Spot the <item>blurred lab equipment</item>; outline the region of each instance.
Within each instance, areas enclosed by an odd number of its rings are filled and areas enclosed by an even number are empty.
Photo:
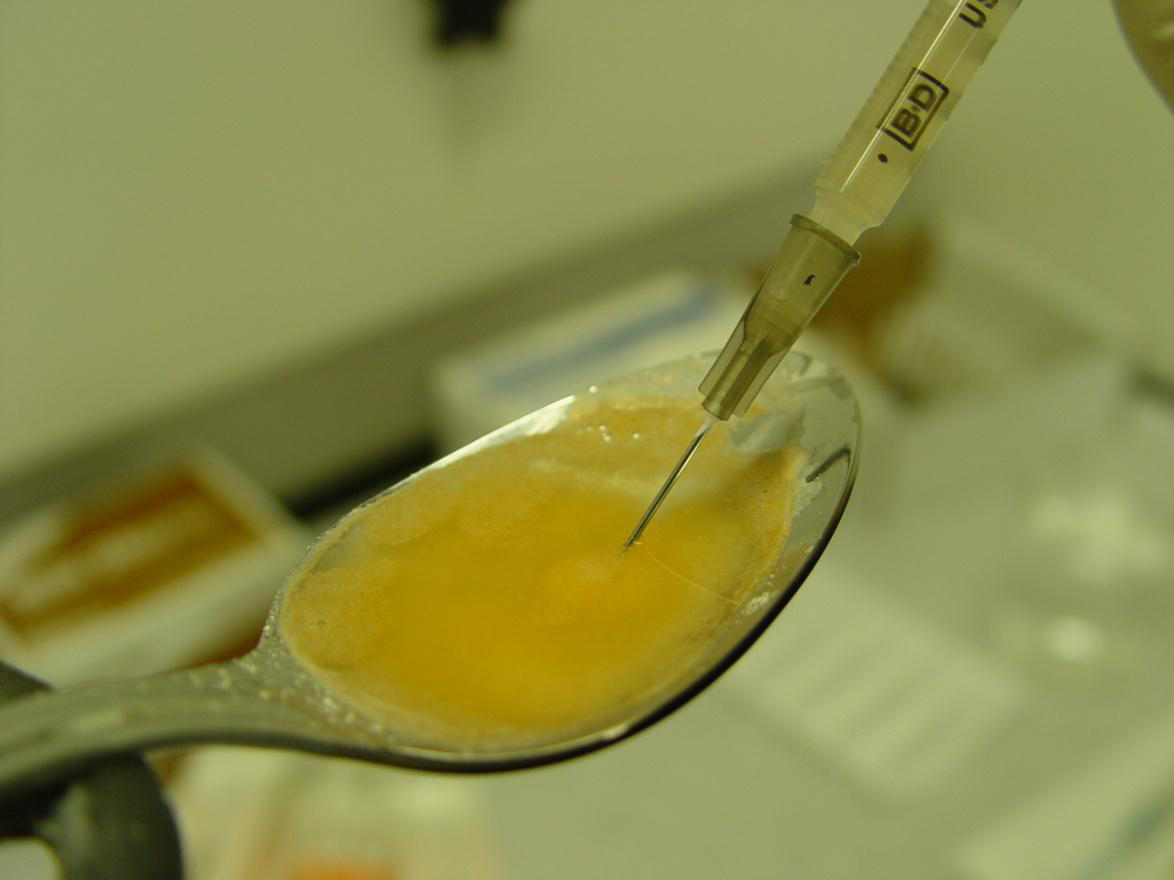
[[[497,39],[502,26],[502,14],[507,0],[433,0],[436,15],[435,38],[440,45],[450,47],[469,41],[491,42]]]
[[[1174,3],[1169,0],[1114,0],[1114,5],[1123,31],[1138,62],[1169,107],[1174,111]]]
[[[61,785],[31,794],[23,793],[11,798],[0,792],[0,839],[35,838],[49,845],[64,880],[115,880],[129,876],[150,880],[179,880],[183,873],[179,837],[175,822],[154,774],[139,756],[124,755],[87,767],[61,781]],[[45,685],[6,664],[0,663],[0,706],[43,689]]]

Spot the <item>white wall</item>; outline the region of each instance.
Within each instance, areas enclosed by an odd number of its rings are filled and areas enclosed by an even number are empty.
[[[501,50],[444,56],[429,49],[427,7],[423,0],[208,0],[200,1],[63,0],[0,6],[0,474],[316,353],[562,255],[666,220],[745,188],[801,171],[830,150],[922,4],[914,0],[877,4],[721,2],[515,0]],[[1170,117],[1131,65],[1105,3],[1028,4],[1011,25],[915,184],[919,200],[939,210],[974,212],[1046,256],[1063,260],[1145,321],[1153,351],[1174,340],[1172,142]]]

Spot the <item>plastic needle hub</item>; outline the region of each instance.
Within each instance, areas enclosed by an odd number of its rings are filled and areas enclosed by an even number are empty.
[[[685,451],[672,470],[637,523],[635,527],[624,543],[622,549],[626,550],[639,539],[658,510],[694,454],[707,433],[714,424],[715,420],[712,416],[707,416],[705,421],[693,437]]]

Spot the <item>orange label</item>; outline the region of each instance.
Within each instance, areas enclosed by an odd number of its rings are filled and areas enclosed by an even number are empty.
[[[77,506],[13,573],[0,575],[0,618],[15,634],[27,638],[44,629],[52,628],[128,604],[169,587],[180,577],[258,537],[260,532],[194,470],[186,468],[177,468],[96,501]]]

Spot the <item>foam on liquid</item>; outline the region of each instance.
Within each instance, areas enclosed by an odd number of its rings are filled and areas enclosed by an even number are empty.
[[[702,417],[698,407],[673,401],[633,400],[581,404],[547,434],[516,439],[423,474],[402,488],[351,515],[287,591],[280,613],[280,630],[297,658],[331,691],[396,728],[447,744],[509,748],[592,730],[614,721],[685,671],[730,616],[750,587],[766,575],[785,539],[791,516],[793,456],[782,451],[753,456],[734,451],[720,422],[709,434],[682,479],[639,543],[622,553],[621,544]]]

